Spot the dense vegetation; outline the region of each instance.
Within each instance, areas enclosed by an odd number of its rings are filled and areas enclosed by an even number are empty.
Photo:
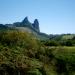
[[[67,34],[63,35],[60,35],[56,37],[49,40],[43,41],[42,42],[47,46],[75,46],[75,35],[72,34],[68,36]]]
[[[0,75],[75,75],[75,52],[74,41],[72,41],[73,46],[70,47],[70,45],[68,46],[64,45],[63,47],[62,43],[60,46],[61,41],[48,40],[44,41],[37,40],[32,34],[26,32],[16,31],[10,30],[12,31],[0,32]],[[75,39],[74,37],[73,40]],[[68,41],[70,40],[65,40]]]

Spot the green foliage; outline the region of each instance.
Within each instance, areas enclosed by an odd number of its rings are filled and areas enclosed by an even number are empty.
[[[57,71],[59,74],[59,75],[62,74],[67,75],[71,75],[72,72],[74,73],[72,75],[74,75],[75,67],[75,58],[74,60],[75,56],[75,47],[64,47],[62,48],[61,46],[60,48],[56,48],[55,52],[54,50],[54,55],[56,59],[56,63]]]
[[[72,41],[71,40],[68,42],[67,43],[68,39],[66,42],[68,45],[68,47],[62,46],[64,47],[60,46],[60,43],[62,42],[53,41],[55,40],[43,41],[37,40],[36,38],[29,33],[19,31],[15,31],[11,30],[12,31],[0,32],[0,75],[75,75],[75,47],[69,47],[70,45],[68,44]],[[72,43],[74,43],[73,41]]]
[[[30,75],[42,75],[40,71],[37,69],[35,69],[30,71],[27,73]]]
[[[57,41],[51,40],[49,40],[44,43],[46,46],[59,46],[59,43]]]
[[[62,41],[61,44],[63,46],[73,46],[73,44],[72,40],[64,40],[66,41]]]
[[[46,46],[75,46],[75,39],[74,38],[72,39],[62,40],[56,41],[58,40],[50,40],[42,41],[42,43]]]

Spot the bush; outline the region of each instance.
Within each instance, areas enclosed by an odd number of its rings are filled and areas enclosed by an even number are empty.
[[[59,43],[56,41],[52,40],[50,41],[46,41],[45,44],[47,46],[59,46]]]

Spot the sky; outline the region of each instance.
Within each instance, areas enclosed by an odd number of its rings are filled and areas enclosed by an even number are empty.
[[[7,23],[10,24],[8,23],[21,22],[27,15],[29,19],[29,21],[33,23],[34,21],[34,19],[38,19],[39,21],[40,31],[48,34],[59,34],[66,33],[64,34],[69,33],[75,33],[75,0],[0,0],[0,23],[5,24]]]

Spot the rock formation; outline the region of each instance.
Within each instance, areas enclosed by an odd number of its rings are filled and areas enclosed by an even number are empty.
[[[38,19],[35,19],[33,24],[32,24],[35,29],[39,32],[40,32],[39,25]]]

